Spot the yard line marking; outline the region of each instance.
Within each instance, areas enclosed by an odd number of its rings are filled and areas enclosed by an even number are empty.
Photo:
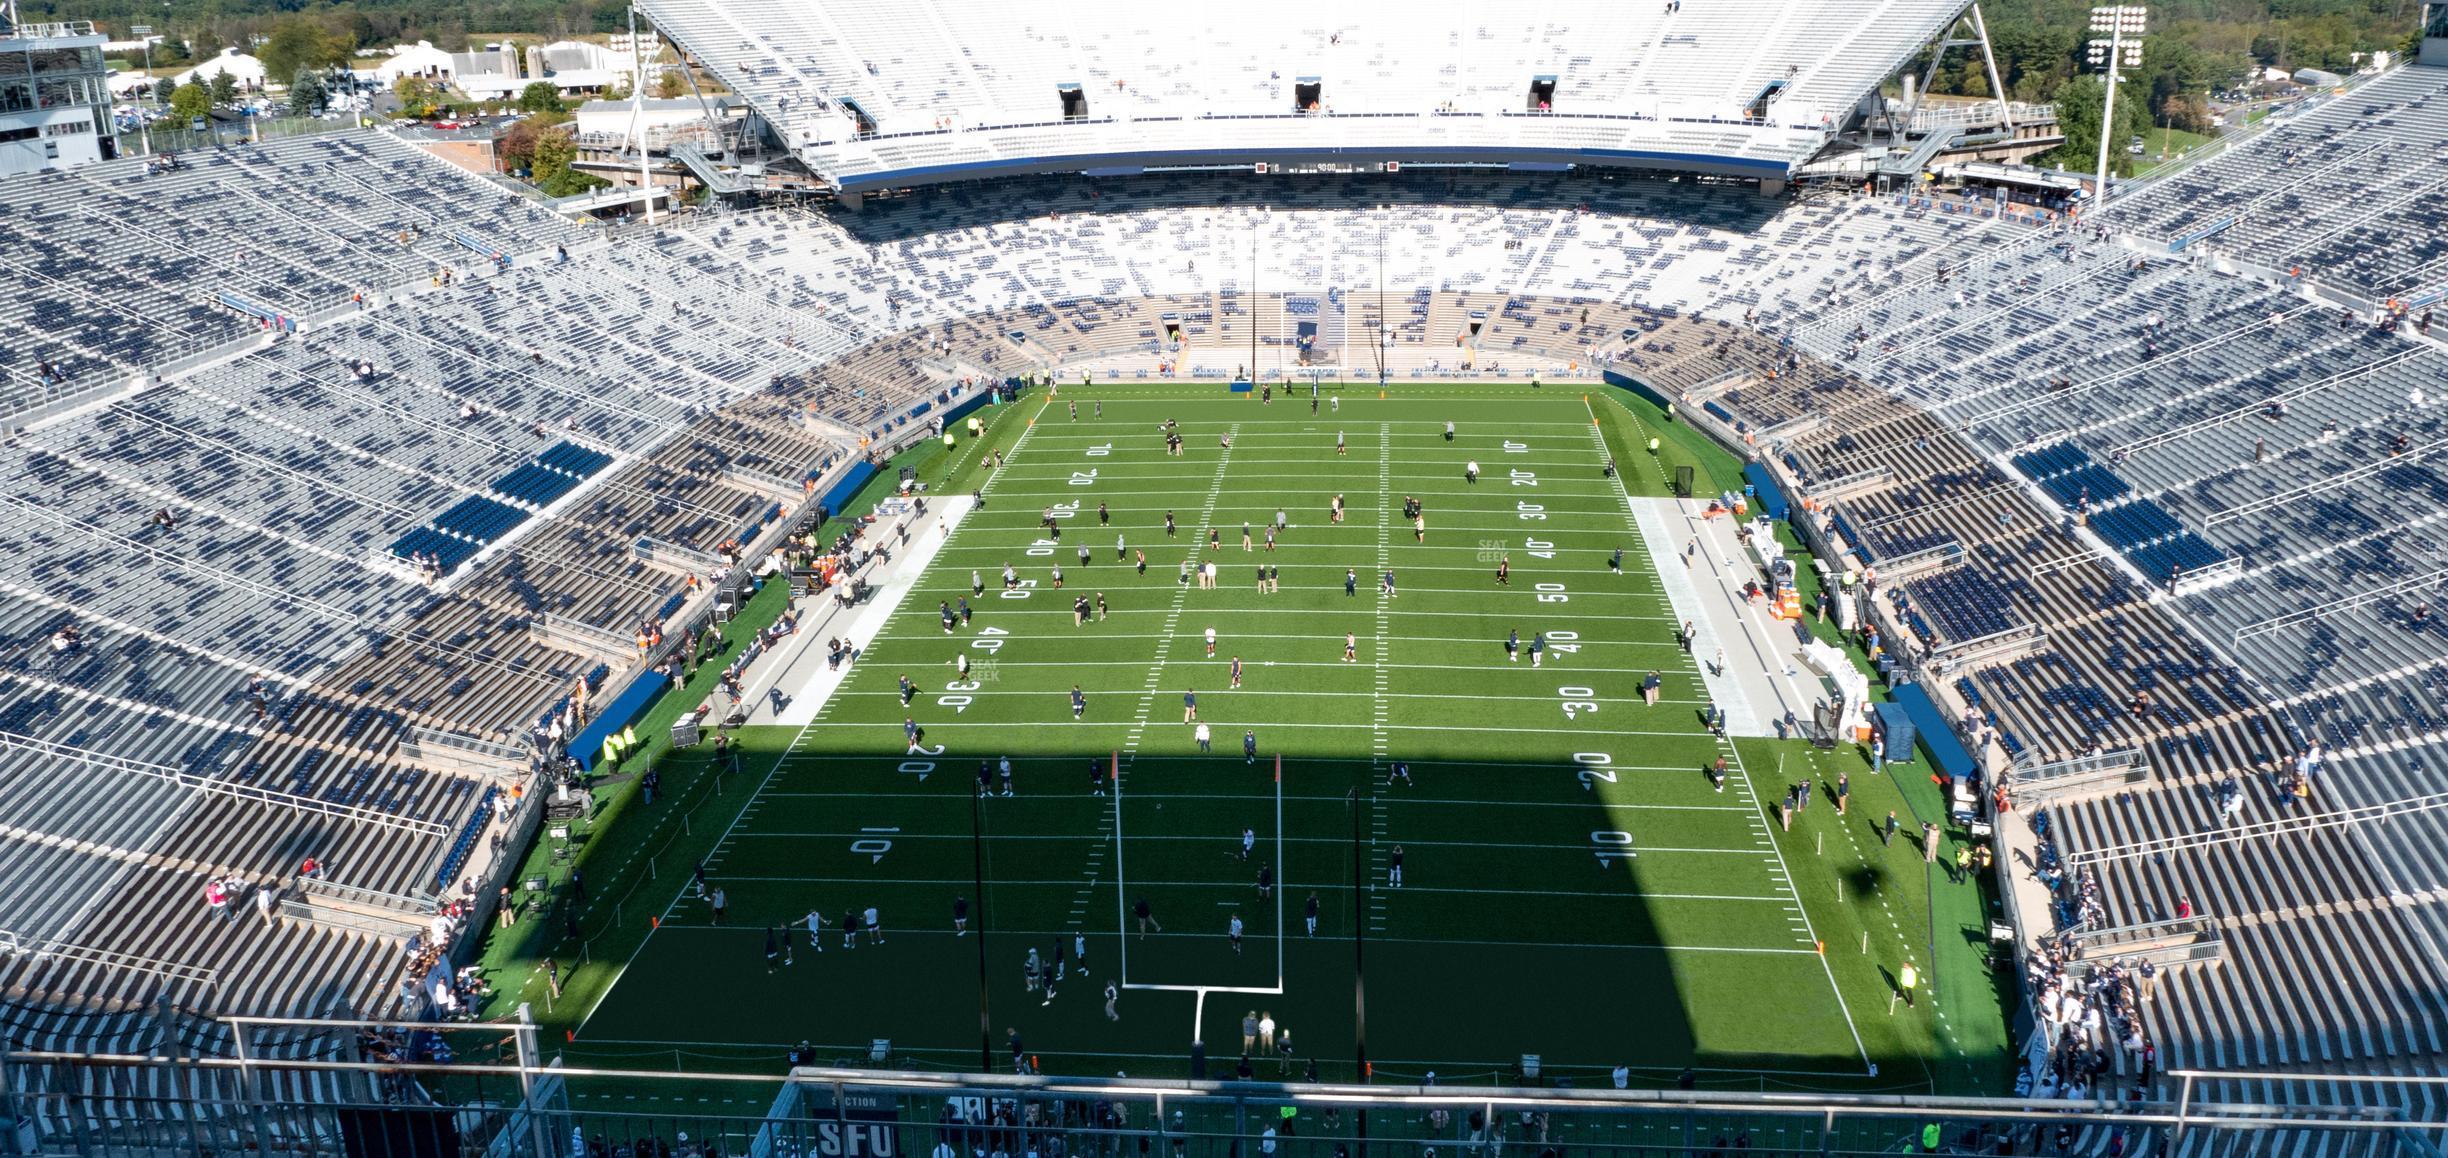
[[[1088,668],[1119,666],[1136,666],[1141,660],[1097,660],[1079,659],[1064,661],[998,661],[998,667],[1056,667],[1073,670]],[[1482,673],[1488,670],[1487,664],[1387,664],[1388,669],[1394,671],[1466,671]],[[1316,667],[1348,670],[1348,666],[1338,661],[1268,660],[1263,667]],[[1595,667],[1576,664],[1572,669],[1575,673],[1630,674],[1638,675],[1654,669],[1646,667]],[[1660,702],[1699,705],[1706,701],[1662,698]],[[1584,647],[1603,645],[1610,641],[1583,640]],[[1403,693],[1404,698],[1432,698],[1424,693]],[[856,695],[897,695],[897,692],[861,692]],[[1278,637],[1242,635],[1238,638],[1274,638]],[[1483,646],[1489,645],[1485,640],[1470,640]],[[1415,641],[1420,637],[1406,637]]]
[[[1327,698],[1351,698],[1370,696],[1402,700],[1441,700],[1492,701],[1519,704],[1523,697],[1519,695],[1490,695],[1447,693],[1389,693],[1382,691],[1340,691],[1259,689],[1243,689],[1244,698],[1288,697]],[[1085,694],[1094,697],[1102,695],[1128,695],[1131,689],[1086,689]],[[891,690],[854,693],[860,696],[898,700],[899,692]],[[1660,704],[1680,704],[1697,707],[1706,704],[1706,700],[1678,700],[1661,698]],[[1470,670],[1485,671],[1485,665]],[[1593,670],[1576,667],[1576,672]],[[1344,666],[1339,664],[1325,665],[1312,666]],[[1280,666],[1271,662],[1266,666]]]
[[[1296,419],[1243,418],[1230,421],[1194,420],[1176,423],[1181,431],[1203,430],[1220,433],[1222,428],[1239,429],[1246,426],[1283,426],[1316,428],[1324,425],[1315,417],[1303,416]],[[1415,421],[1395,421],[1378,423],[1381,433],[1390,433],[1397,428],[1415,428],[1423,432],[1442,432],[1441,421],[1424,419]],[[1083,447],[1110,440],[1112,436],[1095,434],[1070,435],[1050,433],[1046,441],[1058,443],[1066,439],[1077,439]],[[1542,427],[1581,428],[1582,423],[1571,421],[1515,421],[1507,419],[1507,427]],[[1486,400],[1502,402],[1513,399],[1496,391],[1488,391],[1483,396]],[[1160,400],[1183,401],[1183,394],[1154,394]]]
[[[1163,675],[1192,583],[1179,580],[1177,571],[1172,597],[1157,636],[1155,654],[1136,704],[1130,731],[1116,756],[1109,787],[1113,799],[1111,811],[1100,819],[1100,825],[1111,824],[1107,836],[1115,853],[1116,936],[1123,938],[1117,980],[1123,988],[1132,988],[1128,971],[1129,918],[1128,877],[1124,869],[1123,846],[1128,837],[1122,819],[1125,766],[1135,761]],[[1203,570],[1205,548],[1195,531],[1209,526],[1234,452],[1230,441],[1240,428],[1236,422],[1226,427],[1224,440],[1193,535],[1188,561],[1195,573]]]
[[[1372,642],[1373,691],[1371,764],[1369,789],[1371,874],[1367,916],[1371,933],[1382,933],[1388,925],[1386,889],[1377,886],[1388,865],[1388,855],[1377,847],[1389,830],[1383,795],[1375,790],[1384,772],[1389,750],[1388,713],[1389,672],[1386,663],[1391,594],[1382,591],[1375,602],[1375,636]],[[1391,424],[1379,424],[1380,441],[1376,541],[1376,565],[1381,578],[1391,573],[1390,532],[1395,512],[1385,505],[1385,497],[1391,495]]]
[[[1462,945],[1514,947],[1518,946],[1615,951],[1643,951],[1770,956],[1817,956],[1815,949],[1794,947],[1669,944],[1646,942],[1566,942],[1562,941],[1446,938],[1370,937],[1371,942],[1444,946]],[[893,936],[952,940],[957,935],[949,930],[926,928],[893,930]],[[704,923],[665,923],[665,929],[737,932],[739,926]],[[1068,930],[1025,930],[997,929],[999,935],[1029,938],[1068,935]],[[1167,932],[1150,935],[1157,938],[1220,941],[1223,934]],[[1143,983],[1126,984],[1124,988],[1155,988]],[[1214,986],[1195,987],[1221,992],[1234,991]],[[1248,992],[1281,992],[1280,988],[1265,990],[1236,990]]]
[[[1574,844],[1441,840],[1412,840],[1407,845],[1425,848],[1488,849],[1553,852],[1579,855],[1586,849]],[[1643,844],[1637,848],[1640,854],[1660,853],[1702,855],[1759,855],[1752,850],[1728,848],[1721,846],[1655,846]],[[742,833],[740,839],[794,839],[857,837],[858,833],[823,831],[775,831]],[[1073,841],[1079,839],[1076,833],[996,834],[991,839],[1004,842]],[[1206,835],[1142,835],[1132,838],[1142,843],[1169,842],[1212,844],[1217,838]],[[939,833],[899,833],[895,841],[912,842],[923,840],[970,841],[969,834]],[[1333,845],[1349,844],[1346,836],[1286,837],[1278,836],[1277,845],[1287,843]]]
[[[1393,803],[1405,806],[1448,806],[1473,808],[1550,808],[1586,811],[1593,807],[1614,811],[1748,812],[1740,805],[1704,805],[1576,800],[1538,801],[1416,797],[1406,794],[1389,798]],[[771,799],[877,799],[874,792],[799,792],[783,790],[768,794]],[[1139,798],[1169,801],[1217,800],[1248,800],[1247,793],[1142,793]],[[1073,799],[1055,794],[1016,795],[1004,808],[1030,803],[1072,804]],[[1286,799],[1295,803],[1348,804],[1348,793],[1322,795],[1286,794]],[[902,795],[888,798],[898,803],[934,803],[967,805],[965,799],[935,796]],[[1652,771],[1690,777],[1690,767],[1662,768],[1615,764],[1608,767],[1616,771]],[[1492,767],[1517,768],[1519,764],[1502,762],[1470,762]],[[1463,761],[1418,762],[1433,767],[1452,767]],[[824,759],[830,766],[842,763],[829,757]]]
[[[1549,727],[1512,727],[1410,724],[1389,724],[1387,729],[1398,732],[1484,732],[1554,736],[1557,730]],[[1575,735],[1607,736],[1701,738],[1703,732],[1624,729],[1576,729]],[[1374,729],[1374,724],[1305,722],[1272,722],[1269,727],[1326,730],[1367,731]],[[1014,726],[1010,721],[941,721],[929,726],[929,730],[959,728],[986,728],[1007,730]],[[869,727],[890,728],[898,735],[899,722],[879,721],[859,723],[836,724],[835,731]]]
[[[1561,612],[1542,615],[1531,613],[1523,616],[1537,622],[1633,621],[1651,623],[1674,623],[1673,615],[1632,616],[1590,615],[1571,616]],[[1465,643],[1488,647],[1501,641],[1485,637],[1449,637],[1410,635],[1405,640],[1432,643]],[[1080,635],[1075,628],[1073,633],[1029,633],[1014,631],[1005,633],[1008,639],[1054,639],[1073,640],[1111,638],[1113,637]],[[1484,617],[1485,610],[1444,612],[1423,610],[1391,612],[1386,614],[1416,617]],[[873,640],[941,638],[938,630],[876,635]],[[1271,608],[1216,607],[1216,613],[1243,616],[1266,614]],[[1311,635],[1249,633],[1242,638],[1271,639],[1316,639]],[[1135,614],[1154,614],[1153,609],[1124,610],[1111,613],[1117,617]],[[1047,613],[998,610],[998,617]],[[1299,608],[1284,608],[1282,614],[1304,614]],[[1053,615],[1070,616],[1069,610],[1056,610]],[[1312,609],[1305,614],[1313,618],[1319,613]],[[1627,642],[1622,646],[1652,646]],[[1667,643],[1657,643],[1653,646],[1672,646]]]

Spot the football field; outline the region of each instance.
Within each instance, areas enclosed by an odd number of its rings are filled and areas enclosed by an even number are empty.
[[[1010,1033],[1049,1071],[1181,1074],[1200,1040],[1214,1076],[1229,1076],[1243,1051],[1243,1017],[1263,1011],[1291,1033],[1297,1075],[1314,1056],[1326,1078],[1352,1077],[1360,1016],[1376,1077],[1497,1078],[1528,1053],[1587,1084],[1621,1063],[1657,1082],[1688,1066],[1840,1083],[1930,1050],[1927,1026],[1887,1008],[1888,968],[1920,934],[1907,913],[1861,917],[1844,892],[1921,886],[1917,854],[1880,845],[1862,815],[1874,799],[1857,755],[1709,733],[1707,694],[1634,522],[1634,504],[1663,501],[1668,481],[1638,416],[1581,388],[1354,390],[1335,401],[1075,390],[1002,408],[986,442],[1005,454],[970,512],[810,725],[741,732],[752,796],[712,847],[705,871],[730,902],[724,922],[675,875],[653,887],[661,917],[576,1034],[600,1049],[770,1057],[804,1038],[828,1058],[854,1058],[888,1038],[897,1064],[930,1068],[1007,1067]],[[1853,771],[1853,819],[1807,839],[1778,829],[1769,799],[1810,772]],[[1050,999],[1024,973],[1032,950],[1051,974],[1058,947],[1067,959]],[[872,906],[884,928],[846,946],[839,922]],[[1831,838],[1868,862],[1837,869],[1819,855]],[[938,608],[966,599],[970,615],[946,631]],[[1286,1072],[1272,1055],[1251,1060],[1257,1077]],[[1640,692],[1652,671],[1662,680],[1655,707]],[[1183,577],[1213,563],[1215,586]]]

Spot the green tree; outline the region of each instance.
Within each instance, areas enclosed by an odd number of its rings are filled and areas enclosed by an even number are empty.
[[[601,187],[608,183],[570,168],[576,157],[576,148],[573,136],[565,132],[544,132],[536,140],[531,181],[548,196],[557,197],[571,196]]]
[[[231,103],[237,97],[237,85],[235,79],[226,68],[213,73],[209,83],[208,94],[215,107]]]
[[[394,92],[400,103],[402,113],[409,118],[420,119],[432,116],[440,104],[440,92],[431,82],[415,76],[403,75],[394,82]]]
[[[173,79],[165,77],[158,80],[154,87],[154,95],[156,99],[166,105],[171,102],[179,86]]]
[[[661,99],[676,99],[684,94],[686,83],[685,77],[677,70],[666,70],[659,75],[655,94]]]
[[[518,106],[523,113],[557,113],[565,111],[565,106],[557,87],[550,81],[539,80],[532,82],[523,88],[519,97]]]
[[[289,90],[289,105],[294,114],[320,114],[328,104],[328,96],[321,72],[318,68],[305,68],[296,73]]]
[[[2054,98],[2065,143],[2051,155],[2062,167],[2081,172],[2094,171],[2101,139],[2100,130],[2105,93],[2105,79],[2093,73],[2075,77],[2059,87]],[[2125,151],[2124,143],[2150,125],[2141,85],[2121,83],[2118,91],[2117,108],[2109,138],[2111,173],[2119,175],[2129,173],[2131,158]]]
[[[256,54],[263,63],[268,77],[291,77],[306,69],[319,69],[344,62],[355,45],[353,38],[332,28],[321,20],[305,17],[292,17],[281,21],[274,26]]]
[[[176,89],[170,100],[170,108],[175,117],[183,121],[205,116],[210,113],[213,104],[209,91],[203,84],[191,79],[188,83]]]

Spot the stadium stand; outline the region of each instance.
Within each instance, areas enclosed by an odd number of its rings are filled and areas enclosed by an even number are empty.
[[[1038,171],[1330,151],[1341,160],[1538,157],[1606,166],[1676,168],[1780,180],[1822,148],[1856,103],[1964,10],[1955,0],[1884,0],[1870,4],[1564,5],[1522,25],[1484,22],[1467,9],[1367,10],[1335,25],[1298,4],[1272,2],[1219,19],[1159,23],[1131,5],[1098,2],[1051,23],[1030,12],[973,0],[746,9],[703,0],[670,0],[647,7],[658,26],[694,49],[705,66],[753,105],[818,175],[845,191]]]
[[[2210,161],[2131,194],[2104,223],[2058,223],[1998,246],[1946,240],[1782,320],[1798,347],[1893,389],[1901,413],[1890,419],[1800,357],[1753,351],[1744,380],[1715,399],[1745,431],[1795,433],[1763,444],[1808,487],[1883,472],[1894,485],[1830,503],[1828,527],[1888,558],[1945,536],[2048,630],[2048,649],[1959,676],[1954,690],[2007,756],[2027,766],[2129,747],[2142,749],[2157,776],[2103,796],[2035,794],[2042,838],[2074,871],[2049,871],[2059,932],[2106,943],[2200,921],[2223,967],[2167,966],[2138,1019],[2112,998],[2133,957],[2085,1000],[2112,1013],[2092,1038],[2129,1082],[2143,1042],[2157,1047],[2159,1065],[2268,1070],[2268,1081],[2223,1083],[2224,1094],[2323,1104],[2355,1095],[2288,1074],[2438,1072],[2438,804],[2440,637],[2427,603],[2437,593],[2440,488],[2428,461],[2442,353],[2398,296],[2438,279],[2436,167],[2407,163],[2442,148],[2441,74],[2410,69],[2328,98]],[[1938,609],[1959,596],[1944,573],[1903,583],[1908,606],[1946,639]],[[2083,1073],[2060,1053],[2034,1070],[2047,1083]]]
[[[2144,754],[2149,782],[2102,796],[2039,799],[2035,867],[2066,866],[2048,925],[2095,935],[2197,917],[2216,933],[2225,967],[2168,969],[2140,1027],[2171,1063],[2270,1067],[2277,1097],[2291,1068],[2435,1073],[2448,880],[2436,794],[2448,769],[2448,649],[2427,601],[2439,588],[2441,347],[2387,301],[2440,275],[2437,155],[2448,139],[2441,74],[2405,69],[2339,94],[2081,224],[1843,193],[1785,204],[1682,180],[1477,173],[1254,186],[1186,174],[1112,183],[1038,177],[875,200],[856,214],[777,206],[595,236],[376,133],[344,133],[0,183],[0,409],[10,416],[0,554],[0,747],[24,786],[0,806],[2,1020],[17,1039],[104,1052],[166,1037],[204,1053],[226,1046],[211,1023],[163,1011],[384,1016],[420,999],[417,975],[513,836],[538,726],[643,669],[643,638],[697,589],[644,543],[737,565],[743,533],[874,445],[924,428],[923,410],[1023,371],[1162,379],[1296,372],[1286,317],[1296,298],[1331,315],[1350,371],[1389,333],[1388,375],[1630,374],[1782,477],[1817,545],[1874,573],[1892,671],[1922,675],[1990,776],[2127,749]],[[1287,15],[1146,71],[1130,36],[1097,46],[1037,34],[1020,12],[964,3],[759,14],[675,0],[651,7],[846,184],[924,166],[1122,145],[1180,117],[1303,125],[1276,83],[1324,55],[1456,52],[1415,30],[1313,29]],[[1645,141],[1664,109],[1700,112],[1693,151],[1790,163],[1818,114],[1847,106],[1952,10],[1895,0],[1839,19],[1796,5],[1748,40],[1730,12],[1572,11],[1438,79],[1328,70],[1335,119],[1446,102],[1507,131],[1522,72],[1555,71],[1560,101],[1624,110],[1610,142]],[[1082,127],[1017,120],[1062,77],[1123,108]],[[1774,124],[1743,124],[1741,105],[1784,76]],[[279,248],[212,225],[233,216],[278,222]],[[2347,945],[2385,946],[2385,968],[2328,970]],[[845,97],[878,125],[872,140],[843,134]],[[1044,50],[977,55],[990,39]]]

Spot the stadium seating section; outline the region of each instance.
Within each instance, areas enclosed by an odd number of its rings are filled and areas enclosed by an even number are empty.
[[[1896,582],[1914,632],[1936,646],[2042,627],[2038,646],[1933,679],[1994,729],[2007,752],[2051,760],[2102,745],[2141,748],[2160,774],[2149,788],[2060,810],[2060,843],[2075,852],[2201,829],[2216,778],[2254,777],[2248,819],[2287,816],[2266,783],[2314,744],[2325,753],[2319,808],[2382,805],[2439,790],[2448,770],[2448,632],[2374,589],[2441,569],[2444,349],[2306,296],[2316,286],[2377,300],[2441,281],[2448,74],[2409,69],[2354,87],[2132,197],[2099,224],[2034,223],[1850,194],[1784,202],[1677,181],[1484,172],[1252,185],[1183,175],[1114,182],[1035,178],[877,200],[855,214],[792,207],[687,215],[659,229],[588,233],[378,133],[339,133],[189,155],[169,173],[126,162],[0,183],[0,411],[30,424],[2,447],[0,753],[13,773],[0,840],[0,935],[17,1041],[145,1049],[152,1009],[375,1014],[399,999],[398,945],[336,924],[217,918],[201,902],[208,875],[274,882],[314,855],[338,885],[415,900],[461,889],[510,809],[502,779],[429,770],[401,750],[421,730],[516,746],[580,678],[614,678],[632,658],[530,628],[546,616],[620,638],[676,606],[680,581],[632,557],[641,538],[706,551],[774,507],[759,478],[794,486],[981,380],[1051,367],[1101,380],[1219,379],[1295,361],[1290,300],[1313,298],[1341,366],[1370,367],[1382,330],[1389,376],[1583,374],[1603,362],[1677,396],[1813,488],[1883,476],[1817,509],[1825,530],[1871,565],[1937,552],[1947,564]],[[2234,939],[2226,969],[2174,976],[2155,1029],[2166,1065],[2437,1067],[2448,828],[2429,811],[2390,823],[2112,863],[2103,887],[2115,923],[2154,919],[2183,887]],[[1017,9],[951,3],[962,37],[908,36],[901,7],[858,4],[706,38],[709,64],[817,138],[850,96],[894,137],[924,137],[933,118],[1020,117],[1063,74],[1143,120],[1180,114],[1186,73],[1232,68],[1254,102],[1297,55],[1224,37],[1205,55],[1054,41]],[[1796,14],[1750,40],[1716,16],[1668,29],[1653,5],[1537,27],[1576,46],[1560,90],[1570,102],[1723,101],[1801,64],[1791,101],[1846,102],[1871,80],[1808,68],[1860,27]],[[912,54],[993,39],[1042,47],[1024,73]],[[1338,114],[1421,95],[1355,62],[1334,89]],[[1510,76],[1443,77],[1462,104],[1497,101]],[[2390,947],[2366,974],[2330,969],[2343,945]],[[713,5],[653,4],[676,29],[716,17]],[[443,559],[438,582],[400,562],[410,552]],[[1925,22],[1932,5],[1869,5]]]

